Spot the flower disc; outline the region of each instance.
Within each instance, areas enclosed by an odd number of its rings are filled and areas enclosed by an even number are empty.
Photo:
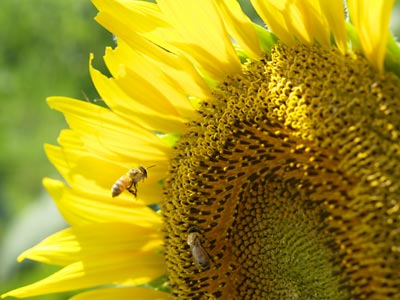
[[[336,50],[302,46],[289,48],[281,46],[274,49],[270,57],[245,65],[242,74],[229,77],[214,90],[214,100],[203,103],[198,120],[190,124],[190,132],[181,137],[165,188],[166,200],[163,204],[166,237],[165,242],[166,260],[173,293],[180,299],[386,299],[400,296],[400,214],[398,197],[400,193],[400,144],[398,140],[400,129],[400,81],[390,73],[378,74],[358,55],[343,55]],[[187,244],[188,234],[194,226],[201,235],[200,245],[208,255],[210,267],[206,270],[198,266],[192,247]]]

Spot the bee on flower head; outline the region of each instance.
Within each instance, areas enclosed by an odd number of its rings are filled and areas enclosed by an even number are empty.
[[[111,192],[112,190],[112,197],[115,197],[119,195],[124,191],[126,190],[136,197],[137,195],[137,185],[140,180],[144,180],[147,176],[147,169],[148,169],[155,166],[154,164],[146,169],[143,165],[137,168],[133,168],[131,169],[117,180],[112,187]]]
[[[210,259],[208,254],[202,245],[201,241],[202,237],[200,233],[198,228],[194,227],[191,227],[188,232],[187,243],[190,247],[194,261],[196,266],[200,266],[203,270],[208,269],[210,266]]]

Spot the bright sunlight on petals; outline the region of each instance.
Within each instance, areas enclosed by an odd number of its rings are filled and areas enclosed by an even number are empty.
[[[87,148],[96,153],[102,150],[107,149],[112,157],[116,156],[135,157],[140,161],[140,153],[147,153],[153,156],[164,156],[171,151],[165,144],[163,144],[157,136],[141,127],[135,120],[125,120],[117,116],[107,109],[87,102],[61,97],[50,97],[48,101],[49,106],[54,109],[63,112],[70,127],[77,132],[82,135],[82,140]],[[139,151],[138,155],[134,154]]]
[[[202,1],[193,1],[179,0],[171,2],[165,1],[157,1],[161,12],[160,16],[156,14],[156,8],[150,16],[139,15],[137,11],[142,10],[144,5],[136,1],[128,4],[123,1],[115,1],[110,5],[104,1],[93,0],[100,12],[96,19],[109,30],[118,35],[131,37],[135,34],[126,34],[127,29],[136,32],[140,32],[156,44],[175,53],[182,53],[205,75],[216,80],[223,78],[227,74],[234,74],[240,72],[240,63],[228,34],[223,26],[223,22],[214,2],[210,0]],[[151,26],[159,26],[164,30],[152,30]],[[142,18],[145,25],[138,27]],[[153,6],[149,3],[146,7]]]
[[[282,1],[272,0],[268,1],[252,0],[254,6],[258,13],[275,34],[285,43],[289,45],[293,45],[297,42],[308,44],[312,44],[316,41],[320,44],[324,46],[330,45],[330,34],[326,19],[323,15],[318,1],[314,0],[300,1],[301,0],[292,1],[286,0]]]
[[[207,75],[215,79],[221,79],[228,74],[234,74],[240,72],[241,68],[237,55],[230,41],[230,37],[226,31],[221,17],[218,13],[215,2],[211,0],[195,1],[179,0],[171,1],[159,0],[158,4],[168,20],[173,25],[180,37],[179,40],[172,40],[169,42],[192,58],[194,64]]]
[[[255,28],[253,23],[243,12],[238,2],[234,0],[225,0],[223,1],[219,1],[217,2],[224,17],[223,19],[228,30],[233,39],[250,57],[260,59],[262,54]]]
[[[375,68],[381,72],[383,71],[384,63],[384,59],[386,51],[389,32],[390,17],[394,1],[395,0],[349,0],[348,5],[351,21],[355,26],[362,49],[366,57]]]
[[[102,289],[85,292],[70,298],[70,300],[108,300],[112,299],[125,300],[164,300],[175,299],[171,294],[149,289],[141,288],[108,288],[106,289]]]
[[[347,52],[347,39],[345,21],[345,13],[343,4],[343,0],[332,0],[328,1],[324,0],[319,0],[319,6],[320,4],[322,14],[324,15],[331,30],[337,46],[343,54]]]
[[[159,255],[155,252],[162,247],[162,232],[150,228],[141,226],[136,224],[118,223],[90,223],[63,230],[50,236],[32,248],[24,252],[19,256],[18,260],[30,259],[45,263],[63,266],[79,260],[85,260],[88,256],[99,257],[105,257],[111,253],[115,255],[134,255],[150,254]]]
[[[112,282],[118,283],[123,281],[127,278],[135,278],[131,281],[133,285],[143,284],[165,273],[163,266],[163,257],[161,254],[157,255],[150,254],[144,255],[139,255],[136,253],[130,255],[118,256],[110,255],[106,258],[100,256],[97,260],[93,257],[70,264],[59,271],[42,280],[27,286],[12,291],[2,296],[26,297],[45,294],[79,289],[103,285]]]
[[[90,223],[115,222],[125,222],[128,224],[139,224],[143,227],[153,228],[157,230],[161,228],[161,220],[158,214],[146,206],[141,202],[132,200],[132,196],[129,194],[119,202],[107,195],[111,191],[103,192],[101,196],[96,196],[90,193],[90,190],[96,186],[88,180],[82,182],[87,184],[87,188],[88,192],[82,193],[77,190],[68,188],[62,182],[45,177],[44,182],[45,187],[54,200],[62,215],[71,226],[80,225]]]

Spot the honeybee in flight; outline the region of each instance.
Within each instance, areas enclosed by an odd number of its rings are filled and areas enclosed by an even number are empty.
[[[143,165],[138,168],[134,168],[130,169],[127,173],[122,176],[116,181],[112,187],[112,197],[115,197],[119,195],[125,190],[126,190],[132,194],[136,197],[137,195],[137,185],[140,180],[144,180],[147,176],[147,169],[148,169],[155,166],[154,164],[146,169]]]
[[[206,251],[203,247],[201,243],[201,239],[202,237],[200,233],[199,232],[198,228],[194,227],[193,227],[189,229],[188,233],[187,243],[190,247],[191,252],[196,265],[197,266],[201,266],[203,270],[208,269],[210,266],[210,259]]]

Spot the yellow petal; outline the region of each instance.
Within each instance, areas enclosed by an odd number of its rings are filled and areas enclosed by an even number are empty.
[[[331,30],[333,34],[337,46],[344,54],[347,50],[347,38],[346,34],[345,13],[344,8],[342,0],[332,0],[328,1],[324,0],[319,0],[319,6],[320,4],[322,14],[324,15]]]
[[[142,288],[107,288],[105,289],[99,289],[82,293],[72,297],[70,300],[108,300],[112,299],[125,300],[162,300],[175,299],[171,294],[163,292],[150,289]]]
[[[166,114],[177,116],[190,116],[194,110],[185,93],[181,93],[180,84],[176,82],[174,78],[171,78],[169,74],[164,73],[161,68],[158,67],[150,61],[139,52],[129,48],[125,43],[119,41],[119,45],[116,50],[107,49],[104,60],[117,83],[122,89],[134,99],[138,99],[141,103],[143,102],[150,107],[156,107],[161,110]],[[141,101],[146,99],[147,101]]]
[[[376,69],[383,72],[384,66],[384,58],[388,41],[390,17],[394,1],[392,0],[349,0],[348,5],[351,21],[354,25],[358,35],[359,41],[365,56]]]
[[[228,30],[228,31],[232,37],[248,55],[254,58],[260,58],[262,54],[261,49],[259,44],[259,40],[252,22],[242,10],[239,4],[236,0],[224,0],[217,2],[220,8],[223,19]]]
[[[162,235],[160,231],[135,224],[121,223],[90,223],[63,230],[48,237],[41,242],[30,249],[22,253],[18,258],[19,261],[29,259],[44,263],[59,265],[64,266],[77,261],[81,261],[85,262],[91,260],[106,259],[110,256],[116,255],[125,256],[129,259],[134,255],[149,255],[153,254],[162,247]]]
[[[169,30],[169,34],[172,35],[171,26],[162,13],[158,5],[156,4],[144,1],[120,1],[116,0],[110,1],[92,0],[93,3],[99,11],[96,20],[104,27],[115,34],[119,38],[123,38],[127,43],[132,36],[134,38],[138,37],[138,33],[157,36],[158,35],[162,35]],[[145,39],[137,39],[139,49],[145,50],[141,44]]]
[[[182,116],[178,116],[170,114],[164,110],[162,106],[159,107],[150,101],[144,101],[140,95],[139,100],[132,98],[132,95],[127,94],[127,91],[124,91],[117,80],[113,78],[108,78],[90,66],[90,73],[95,87],[102,99],[104,99],[116,115],[120,115],[121,117],[126,119],[130,118],[141,124],[144,128],[161,132],[184,133],[186,129],[184,125],[186,119]]]
[[[136,168],[142,165],[145,166],[155,165],[157,167],[148,172],[148,176],[145,180],[147,186],[149,182],[157,182],[165,178],[168,168],[168,158],[165,156],[152,155],[152,153],[147,153],[132,152],[134,157],[124,160],[123,156],[112,159],[107,159],[83,148],[64,147],[60,147],[51,145],[45,145],[45,149],[49,159],[65,179],[72,185],[78,184],[74,176],[77,175],[96,182],[101,187],[108,188],[120,177],[132,168]],[[59,140],[63,143],[63,138],[68,131],[64,131]]]
[[[174,53],[179,53],[187,57],[199,71],[216,80],[224,78],[228,74],[233,74],[241,71],[240,63],[215,3],[211,0],[195,1],[180,0],[174,1],[158,1],[158,5],[144,5],[138,1],[112,1],[112,3],[105,3],[106,1],[95,0],[94,3],[100,12],[96,19],[109,30],[118,36],[120,36],[127,42],[139,32],[156,44]]]
[[[323,14],[318,0],[271,0],[267,1],[261,0],[251,0],[258,13],[275,34],[286,44],[291,45],[295,44],[297,41],[306,44],[313,44],[315,41],[321,45],[326,46],[330,45],[330,32],[327,20]]]
[[[251,2],[258,14],[268,26],[271,31],[278,36],[280,40],[284,43],[288,45],[293,45],[295,42],[295,37],[291,31],[288,23],[286,19],[290,17],[285,15],[282,11],[284,8],[284,6],[275,6],[271,1],[251,0]]]
[[[191,58],[193,62],[199,69],[204,71],[210,77],[218,80],[224,78],[226,75],[240,72],[241,68],[239,60],[233,47],[221,17],[216,6],[215,1],[209,0],[198,1],[196,0],[177,0],[171,1],[162,0],[156,1],[169,22],[179,34],[179,39],[168,41],[182,51],[186,56]]]
[[[125,44],[150,60],[167,74],[179,81],[183,90],[188,91],[186,94],[201,99],[210,99],[211,91],[198,71],[198,66],[193,65],[192,61],[186,58],[186,53],[181,52],[174,46],[167,42],[168,39],[177,40],[182,40],[179,35],[165,19],[157,5],[142,1],[124,1],[122,5],[117,1],[99,1],[98,5],[105,9],[97,15],[96,20],[111,31],[118,35],[118,44]]]
[[[52,97],[47,99],[50,107],[63,112],[66,119],[71,128],[76,131],[81,135],[81,139],[84,143],[86,148],[95,153],[101,153],[105,155],[109,154],[109,159],[116,159],[119,155],[128,159],[137,158],[140,162],[141,154],[156,157],[167,156],[171,149],[164,144],[160,140],[156,135],[140,126],[135,120],[125,120],[112,113],[110,110],[87,102],[61,97]]]
[[[158,229],[161,225],[161,216],[146,206],[141,202],[130,197],[129,200],[111,198],[110,191],[106,195],[104,190],[100,190],[94,183],[88,180],[86,181],[82,179],[82,184],[87,188],[83,191],[68,188],[62,182],[52,179],[46,178],[42,181],[46,189],[55,202],[65,220],[72,226],[90,223],[115,222],[124,222],[130,224],[139,224],[143,227],[155,228]]]
[[[300,19],[302,20],[298,23],[293,24],[297,27],[300,23],[305,25],[304,31],[299,33],[301,35],[312,43],[316,41],[319,45],[326,46],[330,46],[330,28],[326,19],[326,17],[323,13],[320,4],[320,0],[310,0],[304,1],[298,0],[298,5],[301,16]],[[330,8],[333,9],[333,7]]]
[[[74,189],[93,196],[102,198],[107,198],[111,197],[111,189],[115,182],[130,169],[134,167],[138,167],[138,161],[145,166],[155,165],[155,167],[148,171],[148,177],[137,185],[139,190],[137,198],[134,198],[129,192],[123,192],[118,198],[118,200],[136,201],[140,200],[148,204],[159,203],[163,192],[160,182],[166,177],[168,170],[168,160],[164,157],[158,158],[149,154],[147,156],[143,155],[140,159],[135,157],[124,160],[106,160],[103,156],[99,156],[90,151],[82,148],[73,148],[64,144],[64,136],[72,131],[63,131],[59,139],[60,143],[63,147],[49,145],[45,145],[46,153],[49,159],[59,172],[69,184]]]
[[[151,92],[149,97],[145,97],[140,93],[136,92],[137,96],[133,98],[138,100],[153,109],[155,104],[159,106],[168,106],[169,110],[178,112],[179,116],[190,117],[193,113],[193,107],[187,98],[188,95],[202,99],[207,99],[211,97],[211,92],[204,80],[185,57],[168,52],[153,44],[151,44],[155,49],[150,53],[140,51],[125,43],[123,39],[119,39],[117,48],[113,50],[107,47],[105,61],[110,71],[117,80],[118,84],[121,71],[121,65],[125,66],[125,76],[131,81],[131,87],[133,81],[135,87],[140,88],[140,85],[156,85],[157,90]],[[129,77],[129,72],[134,75]],[[151,102],[156,102],[152,105],[151,106]]]
[[[146,283],[162,275],[165,271],[163,266],[164,259],[162,254],[149,253],[143,254],[133,253],[135,254],[126,253],[123,255],[110,255],[103,257],[93,257],[93,259],[82,260],[69,265],[44,279],[27,286],[5,293],[2,297],[12,296],[17,297],[25,297],[73,290],[98,286],[106,284],[122,282],[130,279],[133,285],[138,285]]]

